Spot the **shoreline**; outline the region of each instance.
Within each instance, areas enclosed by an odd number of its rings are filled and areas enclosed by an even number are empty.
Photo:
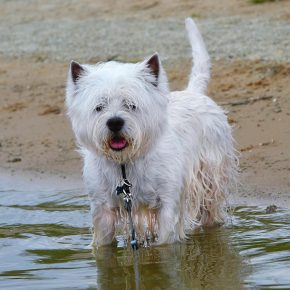
[[[57,191],[68,190],[79,191],[85,193],[85,190],[81,174],[70,174],[66,176],[66,178],[58,174],[44,173],[28,170],[11,170],[0,167],[0,192],[9,191],[17,191],[21,192],[26,191]],[[266,207],[271,205],[275,205],[283,209],[290,209],[290,193],[288,188],[284,186],[275,186],[271,187],[267,186],[262,186],[258,184],[245,184],[246,175],[241,176],[241,181],[235,194],[234,191],[229,197],[228,202],[230,206],[261,206]]]

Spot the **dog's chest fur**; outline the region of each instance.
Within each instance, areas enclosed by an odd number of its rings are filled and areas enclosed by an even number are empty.
[[[177,164],[180,162],[179,153],[167,160],[166,156],[173,148],[167,153],[157,147],[149,154],[133,162],[125,165],[127,178],[132,185],[131,190],[135,207],[144,206],[151,208],[161,207],[161,196],[164,201],[169,190],[171,193],[173,190],[180,191],[183,183],[181,181],[181,172],[183,172]],[[96,204],[102,203],[106,206],[112,208],[120,206],[122,200],[122,196],[117,196],[116,191],[116,187],[122,183],[122,177],[121,166],[107,159],[93,156],[90,152],[86,151],[84,160],[85,164],[84,169],[84,178],[90,198]]]

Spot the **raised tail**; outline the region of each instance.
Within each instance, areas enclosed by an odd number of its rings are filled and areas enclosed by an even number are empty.
[[[211,65],[209,56],[205,45],[202,37],[194,21],[190,18],[185,18],[185,24],[188,35],[189,40],[192,48],[193,65],[187,89],[188,90],[203,94],[206,92],[208,83],[210,78],[210,69]]]

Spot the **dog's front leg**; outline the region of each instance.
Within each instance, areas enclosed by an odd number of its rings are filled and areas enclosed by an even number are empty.
[[[116,215],[114,210],[108,207],[100,206],[96,206],[93,212],[93,228],[94,232],[93,241],[92,243],[97,246],[107,245],[111,243],[114,237],[115,231],[115,225]]]
[[[180,222],[179,216],[179,214],[180,216],[178,203],[174,200],[164,202],[164,200],[163,199],[162,204],[162,205],[159,212],[158,233],[158,244],[171,243],[172,243],[179,240],[180,239],[179,234],[179,220]]]

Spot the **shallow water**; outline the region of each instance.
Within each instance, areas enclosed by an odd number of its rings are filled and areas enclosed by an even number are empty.
[[[290,289],[290,212],[279,209],[274,213],[267,215],[263,207],[237,207],[233,214],[231,223],[227,226],[194,233],[187,243],[140,249],[135,255],[130,249],[113,246],[100,248],[95,255],[88,246],[91,240],[90,227],[90,215],[86,195],[80,194],[81,190],[67,191],[25,191],[1,190],[0,195],[0,289],[35,289],[39,290],[48,289],[178,289]]]

